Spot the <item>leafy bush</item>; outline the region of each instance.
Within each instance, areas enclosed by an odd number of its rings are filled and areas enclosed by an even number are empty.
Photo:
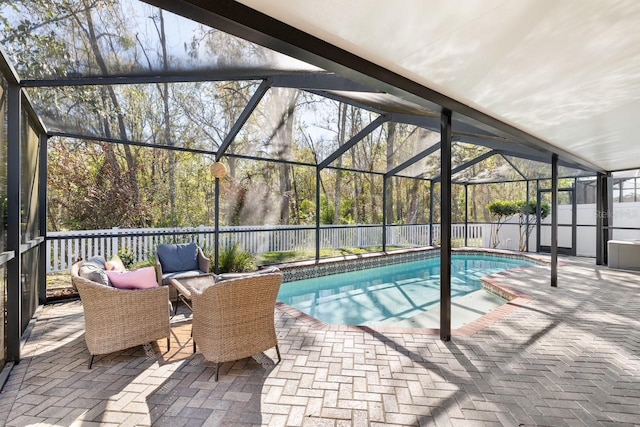
[[[133,251],[131,248],[127,247],[121,247],[118,251],[118,256],[122,261],[126,269],[130,269],[133,265],[135,256]]]
[[[519,209],[517,202],[498,200],[488,204],[487,208],[491,214],[495,218],[495,222],[492,226],[492,247],[497,248],[500,243],[499,232],[502,225],[506,222],[508,218],[518,213]]]
[[[257,268],[254,257],[250,252],[240,248],[239,244],[237,243],[222,250],[219,255],[219,273],[237,273],[255,271]]]
[[[537,211],[537,200],[534,199],[529,201],[529,206],[527,206],[526,200],[522,200],[515,202],[518,208],[518,213],[521,215],[536,215]],[[548,216],[551,210],[549,203],[545,202],[541,202],[540,209],[541,218],[544,219]]]
[[[509,218],[515,215],[519,215],[519,225],[520,231],[519,246],[519,250],[523,251],[526,250],[526,239],[531,233],[537,222],[537,215],[538,204],[537,200],[532,199],[527,206],[526,200],[512,201],[504,201],[500,200],[489,203],[487,208],[495,219],[492,229],[492,244],[493,248],[497,248],[500,243],[498,234],[501,227]],[[547,202],[540,203],[540,216],[543,220],[549,215],[551,208]],[[528,228],[527,225],[527,218],[528,220]]]
[[[517,202],[499,200],[489,203],[487,206],[487,208],[492,215],[496,217],[498,221],[500,221],[516,214],[519,212],[519,207]]]

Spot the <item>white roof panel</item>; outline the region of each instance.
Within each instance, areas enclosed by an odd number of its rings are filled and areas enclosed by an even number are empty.
[[[244,4],[505,122],[608,170],[640,167],[640,147],[636,123],[640,113],[640,2],[632,0],[609,2],[594,0],[574,0],[552,1],[533,0],[509,1],[495,0],[452,2],[413,0],[382,1],[378,0],[323,1],[299,0],[294,4],[286,0],[239,0]]]

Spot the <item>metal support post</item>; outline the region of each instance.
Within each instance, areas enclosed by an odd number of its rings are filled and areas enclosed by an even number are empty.
[[[613,238],[611,227],[615,226],[613,215],[613,180],[611,172],[607,172],[605,181],[604,190],[605,192],[604,197],[606,209],[606,215],[604,216],[603,233],[603,239],[604,243],[603,252],[603,260],[604,264],[608,264],[608,241]]]
[[[608,263],[607,254],[608,250],[607,246],[609,238],[610,215],[612,211],[609,200],[611,195],[610,180],[610,174],[598,173],[596,183],[596,265],[605,265]]]
[[[315,258],[317,262],[320,258],[320,250],[321,246],[320,235],[321,208],[321,198],[320,194],[321,186],[321,171],[319,167],[316,167],[316,213],[315,242]]]
[[[46,134],[41,134],[39,140],[39,196],[39,220],[40,236],[46,237],[39,249],[38,294],[39,304],[44,304],[46,301],[46,276],[47,262],[46,253],[47,217],[47,169],[48,165],[47,152],[48,138]]]
[[[465,183],[464,187],[465,191],[465,220],[464,240],[464,246],[468,248],[468,185]]]
[[[434,184],[433,180],[430,180],[429,190],[430,192],[429,218],[429,246],[433,246],[433,221],[434,215],[433,216],[434,195]]]
[[[383,179],[382,210],[382,248],[383,252],[386,252],[387,248],[386,249],[387,243],[386,229],[387,217],[387,195],[388,177],[384,174]]]
[[[536,197],[537,201],[536,214],[536,252],[539,253],[541,252],[541,225],[542,219],[540,210],[542,201],[541,199],[540,182],[538,178],[536,181]]]
[[[220,244],[219,240],[220,235],[219,230],[219,209],[220,205],[219,201],[220,195],[220,182],[219,178],[215,178],[215,203],[214,232],[214,271],[217,275],[219,272],[219,264]]]
[[[526,252],[529,252],[529,237],[530,217],[529,219],[530,211],[530,182],[528,179],[526,182],[526,197],[525,220],[525,248]]]
[[[452,114],[450,110],[444,110],[441,114],[441,217],[440,278],[441,293],[440,308],[440,336],[443,341],[450,341],[451,337],[451,222],[452,218],[451,211],[451,174],[452,170],[451,165],[451,146],[452,132],[451,128]]]
[[[558,155],[554,153],[552,156],[552,184],[551,192],[552,200],[551,213],[552,219],[551,242],[551,287],[557,287],[558,240]]]
[[[22,258],[20,250],[21,242],[21,138],[22,131],[21,90],[17,84],[9,84],[7,104],[7,199],[7,242],[6,247],[8,251],[13,251],[15,255],[7,264],[7,297],[6,304],[7,312],[6,323],[7,361],[20,362],[20,340],[22,332],[21,322],[22,312],[21,263]]]

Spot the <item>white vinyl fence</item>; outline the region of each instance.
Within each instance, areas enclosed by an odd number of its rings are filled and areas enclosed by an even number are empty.
[[[201,226],[194,228],[114,229],[64,232],[51,232],[47,233],[46,252],[48,261],[47,272],[67,271],[73,262],[79,258],[86,259],[95,255],[102,255],[108,258],[117,253],[120,248],[127,248],[133,252],[135,262],[153,259],[157,245],[168,242],[197,242],[206,252],[211,253],[214,247],[214,228]],[[271,252],[315,250],[315,228],[311,226],[237,226],[220,228],[220,250],[237,243],[244,249],[256,255]],[[346,225],[342,226],[322,226],[320,230],[320,249],[361,248],[382,246],[382,225]],[[432,242],[438,245],[441,237],[439,224],[434,224],[431,231],[428,224],[416,225],[387,225],[386,230],[387,246],[412,247],[429,246],[429,233],[433,231]],[[610,221],[612,226],[637,228],[612,230],[612,239],[629,239],[640,240],[640,203],[614,203]],[[591,203],[577,206],[577,256],[595,256],[596,225],[596,206]],[[466,229],[468,246],[491,248],[492,224],[468,224]],[[500,228],[498,249],[518,250],[520,230],[515,217]],[[453,246],[462,246],[465,236],[465,224],[453,224],[452,229]],[[559,205],[558,210],[559,224],[571,223],[571,205]],[[549,216],[543,223],[541,242],[546,245],[550,237]],[[559,245],[566,245],[566,235],[570,230],[569,226],[559,227]],[[536,244],[535,228],[529,239],[530,250],[535,252]]]
[[[48,262],[47,269],[48,273],[68,270],[73,263],[80,258],[87,259],[96,255],[101,255],[108,259],[122,248],[127,248],[133,253],[134,263],[154,258],[156,246],[163,243],[195,242],[208,253],[214,252],[214,227],[201,226],[196,228],[110,229],[61,232],[51,232],[47,233],[46,252]],[[315,228],[307,226],[290,226],[284,227],[262,226],[219,227],[220,250],[237,243],[244,249],[256,255],[271,252],[315,250]],[[358,226],[323,226],[320,230],[320,249],[359,248],[382,246],[382,225],[362,225]],[[386,232],[387,246],[406,247],[429,246],[430,225],[389,225]],[[469,246],[482,246],[483,233],[488,233],[487,224],[468,224],[468,232]],[[464,239],[464,224],[457,224],[452,227],[452,239]],[[433,224],[433,242],[437,243],[440,238],[440,226]]]

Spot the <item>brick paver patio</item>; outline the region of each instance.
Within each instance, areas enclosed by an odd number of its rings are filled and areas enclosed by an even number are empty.
[[[502,275],[498,281],[532,298],[523,304],[516,302],[498,318],[475,326],[472,334],[460,334],[447,344],[428,331],[396,330],[343,330],[328,328],[292,316],[290,311],[277,310],[277,328],[283,360],[275,366],[275,349],[253,358],[224,364],[218,384],[213,381],[214,366],[192,352],[189,319],[179,316],[174,319],[171,351],[167,353],[164,341],[96,358],[93,370],[87,370],[88,353],[84,342],[82,305],[78,302],[45,306],[24,349],[24,360],[14,368],[0,397],[0,425],[134,425],[181,426],[204,425],[343,426],[408,425],[469,426],[499,425],[512,426],[613,426],[640,425],[640,274],[596,268],[591,260],[572,259],[559,268],[559,288],[550,288],[548,267],[533,267]]]

